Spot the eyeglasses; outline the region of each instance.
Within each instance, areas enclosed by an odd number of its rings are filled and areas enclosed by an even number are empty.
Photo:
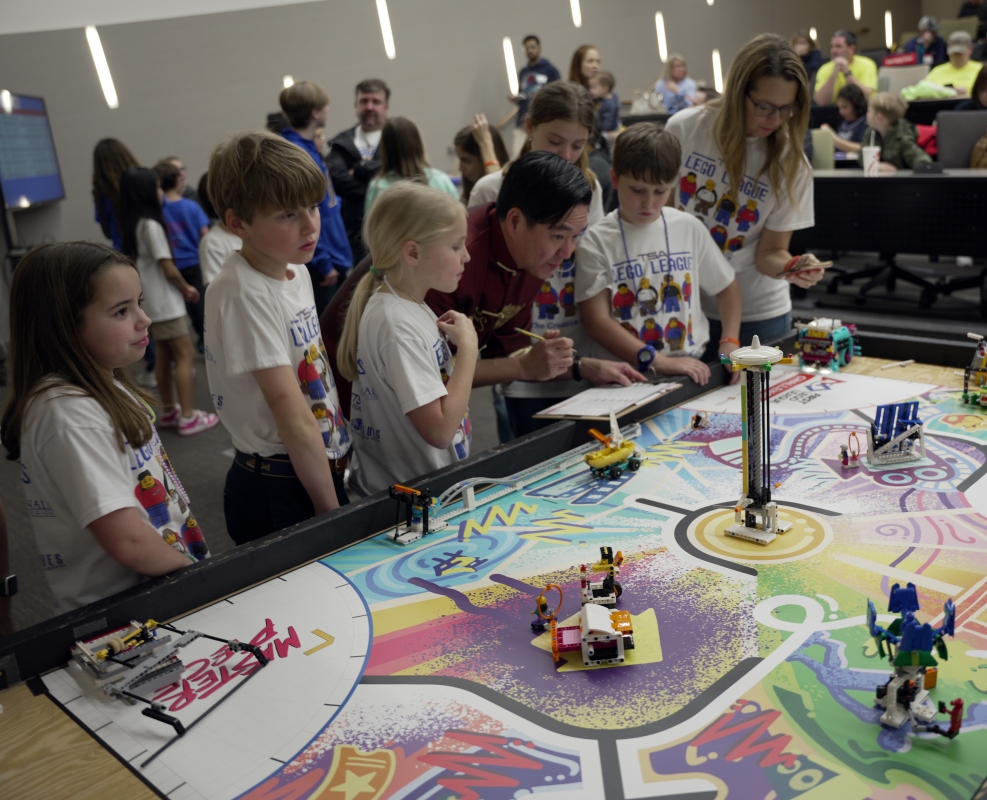
[[[770,104],[755,102],[748,92],[746,96],[753,105],[755,115],[759,117],[766,118],[771,116],[777,112],[781,120],[787,120],[800,111],[800,105],[794,105],[779,107]]]

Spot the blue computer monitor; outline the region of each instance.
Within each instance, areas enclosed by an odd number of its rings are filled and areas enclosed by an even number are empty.
[[[0,195],[5,209],[15,210],[28,208],[64,199],[65,192],[44,98],[16,94],[2,89],[0,93]]]

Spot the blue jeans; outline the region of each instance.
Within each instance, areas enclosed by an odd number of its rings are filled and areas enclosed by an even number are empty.
[[[758,336],[760,341],[764,343],[781,338],[792,329],[792,317],[790,312],[777,317],[753,322],[741,322],[739,338],[742,346],[749,346],[754,335]],[[714,361],[719,359],[720,351],[719,339],[723,336],[720,320],[709,319],[709,332],[710,338],[703,356],[704,361]]]

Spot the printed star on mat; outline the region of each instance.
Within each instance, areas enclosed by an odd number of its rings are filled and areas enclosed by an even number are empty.
[[[375,772],[369,772],[361,776],[347,769],[345,782],[329,789],[332,792],[340,792],[344,793],[343,800],[354,800],[358,795],[366,793],[376,794],[377,790],[371,785],[375,776]]]

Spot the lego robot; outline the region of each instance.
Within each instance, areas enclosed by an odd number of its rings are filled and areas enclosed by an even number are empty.
[[[943,637],[954,635],[956,609],[951,599],[945,602],[943,624],[934,630],[928,623],[919,623],[915,616],[919,606],[915,584],[909,583],[904,589],[897,583],[891,589],[888,612],[902,614],[886,629],[877,624],[875,605],[868,599],[866,623],[882,657],[887,657],[894,668],[894,672],[888,682],[876,688],[876,706],[886,709],[879,719],[882,724],[896,729],[911,721],[912,731],[937,733],[951,739],[959,733],[962,718],[963,700],[953,700],[948,711],[941,701],[938,707],[930,699],[928,690],[934,686],[937,662],[931,651],[935,649],[940,658],[947,661],[948,653]],[[937,713],[950,713],[949,728],[943,728],[934,722]]]

